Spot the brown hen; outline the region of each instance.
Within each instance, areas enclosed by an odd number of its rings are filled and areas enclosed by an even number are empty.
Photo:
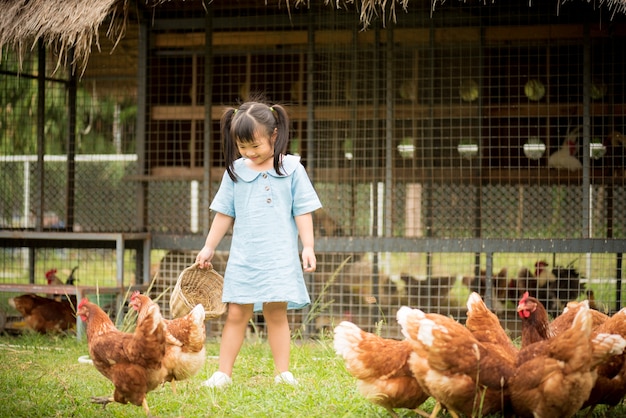
[[[577,313],[581,306],[586,302],[590,308],[590,314],[592,318],[592,330],[594,330],[604,322],[609,319],[609,316],[601,312],[591,308],[589,301],[582,301],[580,302],[572,301],[567,304],[562,313],[551,321],[549,325],[550,331],[552,335],[557,335],[570,328]]]
[[[583,407],[594,406],[600,404],[604,404],[612,406],[619,404],[626,394],[626,354],[622,353],[621,355],[613,356],[608,359],[599,365],[597,370],[598,376],[595,384],[587,401],[584,403]],[[593,332],[594,337],[602,333],[618,334],[626,338],[626,308],[623,308],[613,315],[600,325]]]
[[[474,337],[486,347],[496,350],[512,364],[516,363],[516,358],[519,350],[512,342],[509,336],[502,327],[498,318],[486,305],[478,293],[472,292],[469,297],[467,303],[467,313],[466,326],[470,331]]]
[[[413,409],[420,415],[428,417],[426,413],[418,408],[429,396],[422,388],[414,377],[408,364],[408,360],[413,353],[411,343],[406,340],[401,341],[383,338],[374,334],[366,332],[351,322],[343,321],[334,329],[334,346],[336,353],[344,359],[348,372],[357,379],[357,385],[360,393],[371,402],[387,409],[392,416],[398,416],[392,409],[397,408]]]
[[[562,333],[570,328],[579,309],[583,305],[589,306],[588,301],[575,302],[575,301],[569,302],[561,315],[557,316],[554,320],[550,321],[543,304],[538,300],[525,292],[518,305],[517,310],[522,322],[522,347],[540,341],[548,339]],[[608,319],[608,316],[596,310],[590,310],[589,315],[591,315],[592,329],[594,329]]]
[[[443,407],[455,418],[462,414],[469,416],[484,416],[500,412],[506,416],[510,411],[510,407],[507,383],[515,370],[513,364],[497,350],[489,348],[478,341],[466,327],[449,317],[433,313],[427,314],[420,310],[403,307],[398,310],[397,319],[402,328],[402,332],[412,344],[416,354],[410,357],[409,364],[414,375],[423,388]]]
[[[195,375],[205,365],[206,351],[205,345],[206,339],[205,312],[203,305],[198,304],[185,316],[170,320],[163,318],[166,334],[166,350],[162,361],[163,381],[171,381],[172,389],[176,393],[176,381],[187,379]],[[130,306],[140,313],[148,307],[155,304],[148,296],[135,292],[131,297]]]
[[[582,304],[575,316],[571,328],[554,337],[525,346],[519,352],[516,372],[509,381],[511,400],[515,414],[518,418],[535,417],[571,417],[579,410],[590,394],[596,380],[596,367],[609,356],[621,353],[626,345],[626,340],[617,335],[601,334],[592,340],[592,317],[589,312],[588,304]]]
[[[35,294],[26,294],[8,299],[9,305],[15,308],[22,315],[27,326],[31,329],[41,334],[62,332],[75,328],[76,320],[72,306],[69,301],[57,301],[53,299],[42,297]]]
[[[104,311],[97,305],[84,298],[79,304],[77,313],[86,324],[86,332],[90,356],[96,369],[113,383],[115,389],[112,397],[93,397],[92,402],[104,405],[114,401],[123,404],[131,403],[138,406],[142,406],[147,416],[151,416],[146,398],[146,394],[156,388],[162,382],[161,365],[165,351],[165,343],[166,333],[158,305],[154,304],[139,315],[138,323],[133,333],[128,333],[118,330]]]
[[[549,339],[552,335],[550,328],[550,322],[548,314],[543,304],[537,299],[529,295],[529,292],[525,292],[520,300],[518,304],[517,311],[522,323],[522,327],[521,346],[525,347],[531,344]]]

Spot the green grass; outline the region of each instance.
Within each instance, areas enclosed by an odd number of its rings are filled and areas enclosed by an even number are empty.
[[[202,388],[199,384],[217,369],[218,342],[207,341],[207,360],[204,368],[193,378],[178,383],[177,394],[173,394],[168,383],[147,395],[152,414],[161,417],[387,417],[386,411],[366,401],[357,391],[355,381],[346,371],[343,361],[335,355],[330,338],[324,338],[314,341],[294,342],[291,357],[291,369],[300,382],[299,386],[276,385],[273,381],[273,363],[268,344],[264,342],[246,342],[236,362],[232,385],[222,390]],[[21,336],[0,336],[0,417],[145,417],[142,409],[133,405],[109,404],[105,409],[90,402],[92,396],[111,395],[113,385],[90,365],[78,363],[78,358],[88,353],[87,342],[79,342],[73,337],[60,337],[42,336],[28,333]],[[621,406],[606,415],[604,407],[593,416],[620,417],[625,415],[626,407]],[[417,417],[412,411],[398,410],[401,417]],[[422,408],[430,412],[435,403],[429,399]]]
[[[386,416],[385,411],[367,402],[357,393],[354,380],[345,370],[342,360],[336,357],[329,341],[293,344],[291,369],[300,381],[299,387],[276,385],[273,380],[273,363],[268,344],[264,342],[244,344],[233,373],[234,384],[222,391],[200,387],[200,383],[216,370],[219,345],[215,342],[207,342],[207,359],[204,369],[190,380],[179,382],[176,395],[172,393],[169,383],[148,394],[148,401],[152,414],[162,417],[283,417],[305,416],[309,417]],[[142,409],[133,405],[110,404],[103,410],[101,406],[90,403],[90,397],[112,394],[113,385],[90,365],[78,363],[78,357],[87,354],[87,344],[72,337],[47,337],[28,333],[20,337],[0,336],[0,417],[93,417],[144,417]],[[405,416],[415,416],[411,411]]]

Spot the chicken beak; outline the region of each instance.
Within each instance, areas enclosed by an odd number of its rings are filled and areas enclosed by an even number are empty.
[[[525,305],[521,304],[519,304],[517,308],[517,311],[521,319],[526,318],[527,318],[530,316],[531,312],[527,309],[526,309]]]

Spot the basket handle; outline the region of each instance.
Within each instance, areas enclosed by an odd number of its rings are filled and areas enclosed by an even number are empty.
[[[200,263],[196,262],[193,262],[195,263],[191,266],[201,269],[203,269],[206,267],[201,266]],[[209,264],[207,268],[208,270],[212,270],[213,269],[213,265],[210,261],[208,264]]]

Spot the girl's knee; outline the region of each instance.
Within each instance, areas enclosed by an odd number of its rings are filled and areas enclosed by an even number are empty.
[[[269,317],[279,318],[285,316],[286,318],[287,308],[287,303],[283,302],[273,302],[269,303],[264,303],[263,308],[263,314],[266,319]]]
[[[253,310],[253,305],[244,305],[230,304],[228,309],[227,320],[234,322],[241,323],[246,323],[252,318]]]
[[[287,312],[287,303],[265,303],[263,310],[263,315],[266,323],[270,328],[273,324],[282,325],[288,323]]]

